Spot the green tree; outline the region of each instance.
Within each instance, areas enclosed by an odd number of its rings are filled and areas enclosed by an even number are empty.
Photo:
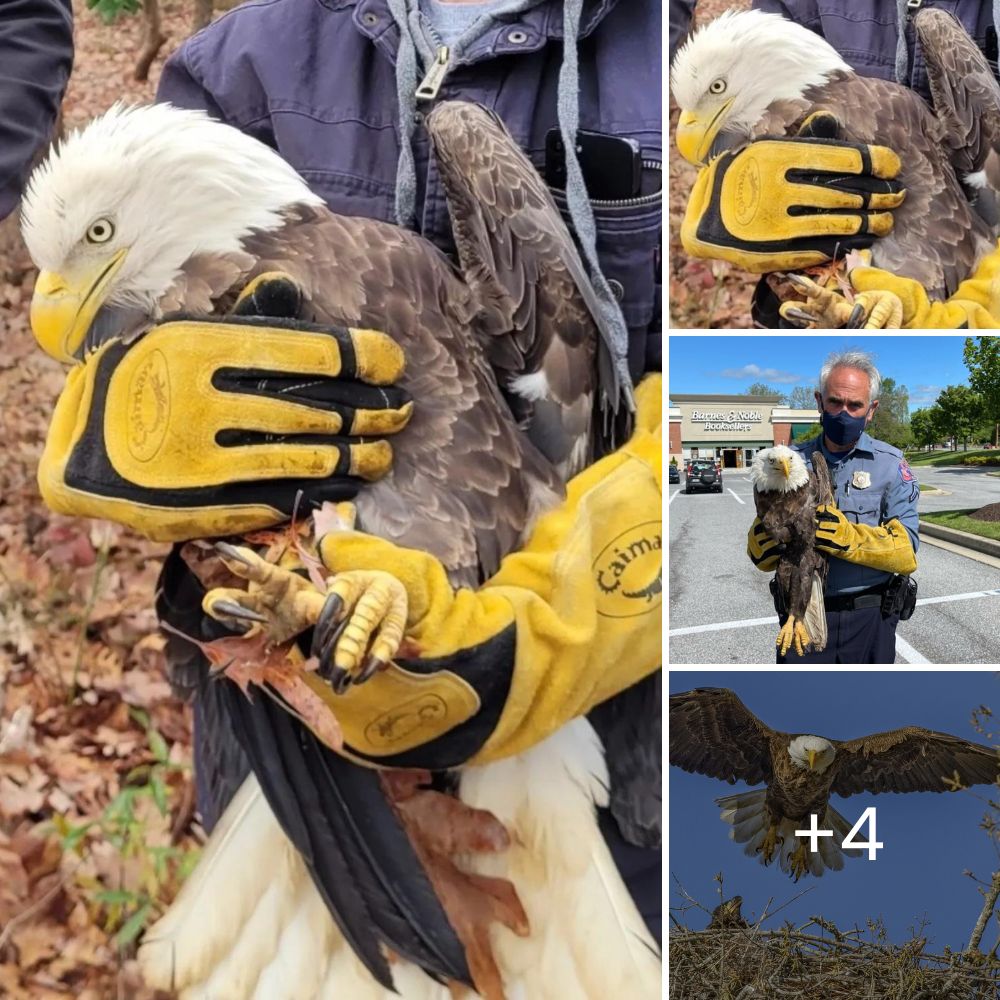
[[[809,441],[819,436],[822,432],[822,427],[821,423],[816,423],[805,430],[793,435],[793,442],[798,443]]]
[[[885,377],[882,381],[879,406],[873,419],[868,428],[868,433],[875,438],[886,442],[903,450],[912,443],[913,437],[910,427],[908,396],[908,388],[904,385],[898,385],[892,377]]]
[[[966,386],[955,385],[946,387],[938,396],[937,407],[940,412],[940,428],[948,435],[953,437],[953,450],[957,450],[958,439],[963,438],[967,450],[968,439],[982,419],[982,398]]]
[[[975,338],[966,338],[964,346],[964,361],[969,372],[969,380],[972,390],[981,397],[983,405],[983,414],[993,425],[993,444],[1000,447],[1000,338],[993,336],[980,336]]]
[[[746,391],[745,395],[762,396],[779,396],[779,405],[787,405],[788,397],[777,389],[762,383],[758,382],[750,385]]]
[[[804,409],[814,409],[816,405],[814,394],[814,389],[807,386],[796,386],[788,397],[789,401],[787,405],[793,408]]]
[[[921,447],[932,445],[942,438],[944,434],[941,429],[941,411],[937,405],[924,409],[919,409],[911,414],[910,426],[915,443]]]

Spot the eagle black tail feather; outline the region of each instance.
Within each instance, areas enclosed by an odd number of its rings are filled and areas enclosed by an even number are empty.
[[[394,989],[382,942],[436,978],[472,984],[465,951],[388,800],[384,796],[376,771],[355,765],[333,753],[283,707],[261,693],[251,701],[233,684],[221,681],[232,724],[277,821],[301,855],[334,920],[359,959],[382,986]]]

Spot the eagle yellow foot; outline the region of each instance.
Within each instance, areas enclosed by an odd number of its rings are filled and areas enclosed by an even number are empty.
[[[322,610],[325,597],[308,579],[288,568],[269,562],[247,547],[218,542],[215,548],[226,567],[236,576],[249,582],[246,590],[234,588],[213,588],[203,598],[202,607],[207,614],[234,629],[248,634],[263,628],[274,643],[282,643],[306,630],[314,624]]]
[[[776,639],[776,644],[782,656],[786,655],[789,647],[793,647],[796,653],[800,656],[804,655],[806,649],[812,641],[810,636],[801,620],[790,614],[781,628]]]
[[[762,856],[763,863],[767,866],[774,858],[776,849],[779,841],[777,824],[771,824],[768,829],[758,851]]]
[[[820,329],[842,328],[885,329],[900,329],[903,318],[903,305],[901,299],[893,292],[876,290],[862,292],[855,295],[853,303],[848,301],[839,291],[825,287],[802,275],[788,274],[787,278],[807,297],[807,302],[785,302],[778,308],[782,317],[792,322]]]
[[[387,572],[374,570],[358,570],[339,574],[328,581],[327,596],[317,620],[313,637],[312,652],[319,660],[318,673],[328,679],[336,693],[343,693],[351,683],[363,683],[392,659],[403,640],[407,617],[407,593],[400,581]]]
[[[789,862],[794,881],[798,881],[801,876],[807,874],[809,867],[808,859],[809,855],[809,851],[807,845],[800,839],[798,848],[790,855]]]
[[[264,628],[274,643],[283,642],[315,626],[312,651],[319,661],[317,672],[327,679],[337,693],[342,693],[352,683],[363,683],[394,657],[403,640],[407,616],[407,592],[393,575],[382,571],[350,571],[328,578],[325,593],[291,568],[269,563],[250,549],[221,542],[215,547],[229,571],[248,581],[248,589],[214,588],[202,600],[206,614],[246,634]]]

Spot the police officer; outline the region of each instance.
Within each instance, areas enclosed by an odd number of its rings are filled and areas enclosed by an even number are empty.
[[[825,595],[828,640],[824,651],[798,655],[792,650],[777,656],[777,663],[893,663],[895,658],[895,632],[902,612],[904,620],[912,613],[916,584],[908,579],[917,567],[919,486],[901,451],[864,433],[877,409],[881,378],[869,355],[859,350],[832,354],[822,368],[816,398],[822,417],[823,435],[801,445],[793,445],[811,469],[812,456],[818,448],[826,460],[834,485],[835,505],[820,505],[816,515],[816,546],[831,557]],[[748,555],[760,571],[773,572],[778,562],[779,546],[764,528],[759,518],[755,518],[748,535]],[[787,616],[778,608],[782,625]]]

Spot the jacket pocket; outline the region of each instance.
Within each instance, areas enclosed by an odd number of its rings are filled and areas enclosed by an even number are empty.
[[[661,165],[655,161],[645,161],[643,189],[650,192],[619,201],[591,200],[596,229],[596,248],[601,268],[620,306],[630,333],[630,357],[634,375],[641,374],[646,347],[646,338],[652,328],[659,328],[658,310],[661,266],[662,214]],[[553,189],[553,196],[565,222],[572,229],[564,191]]]

